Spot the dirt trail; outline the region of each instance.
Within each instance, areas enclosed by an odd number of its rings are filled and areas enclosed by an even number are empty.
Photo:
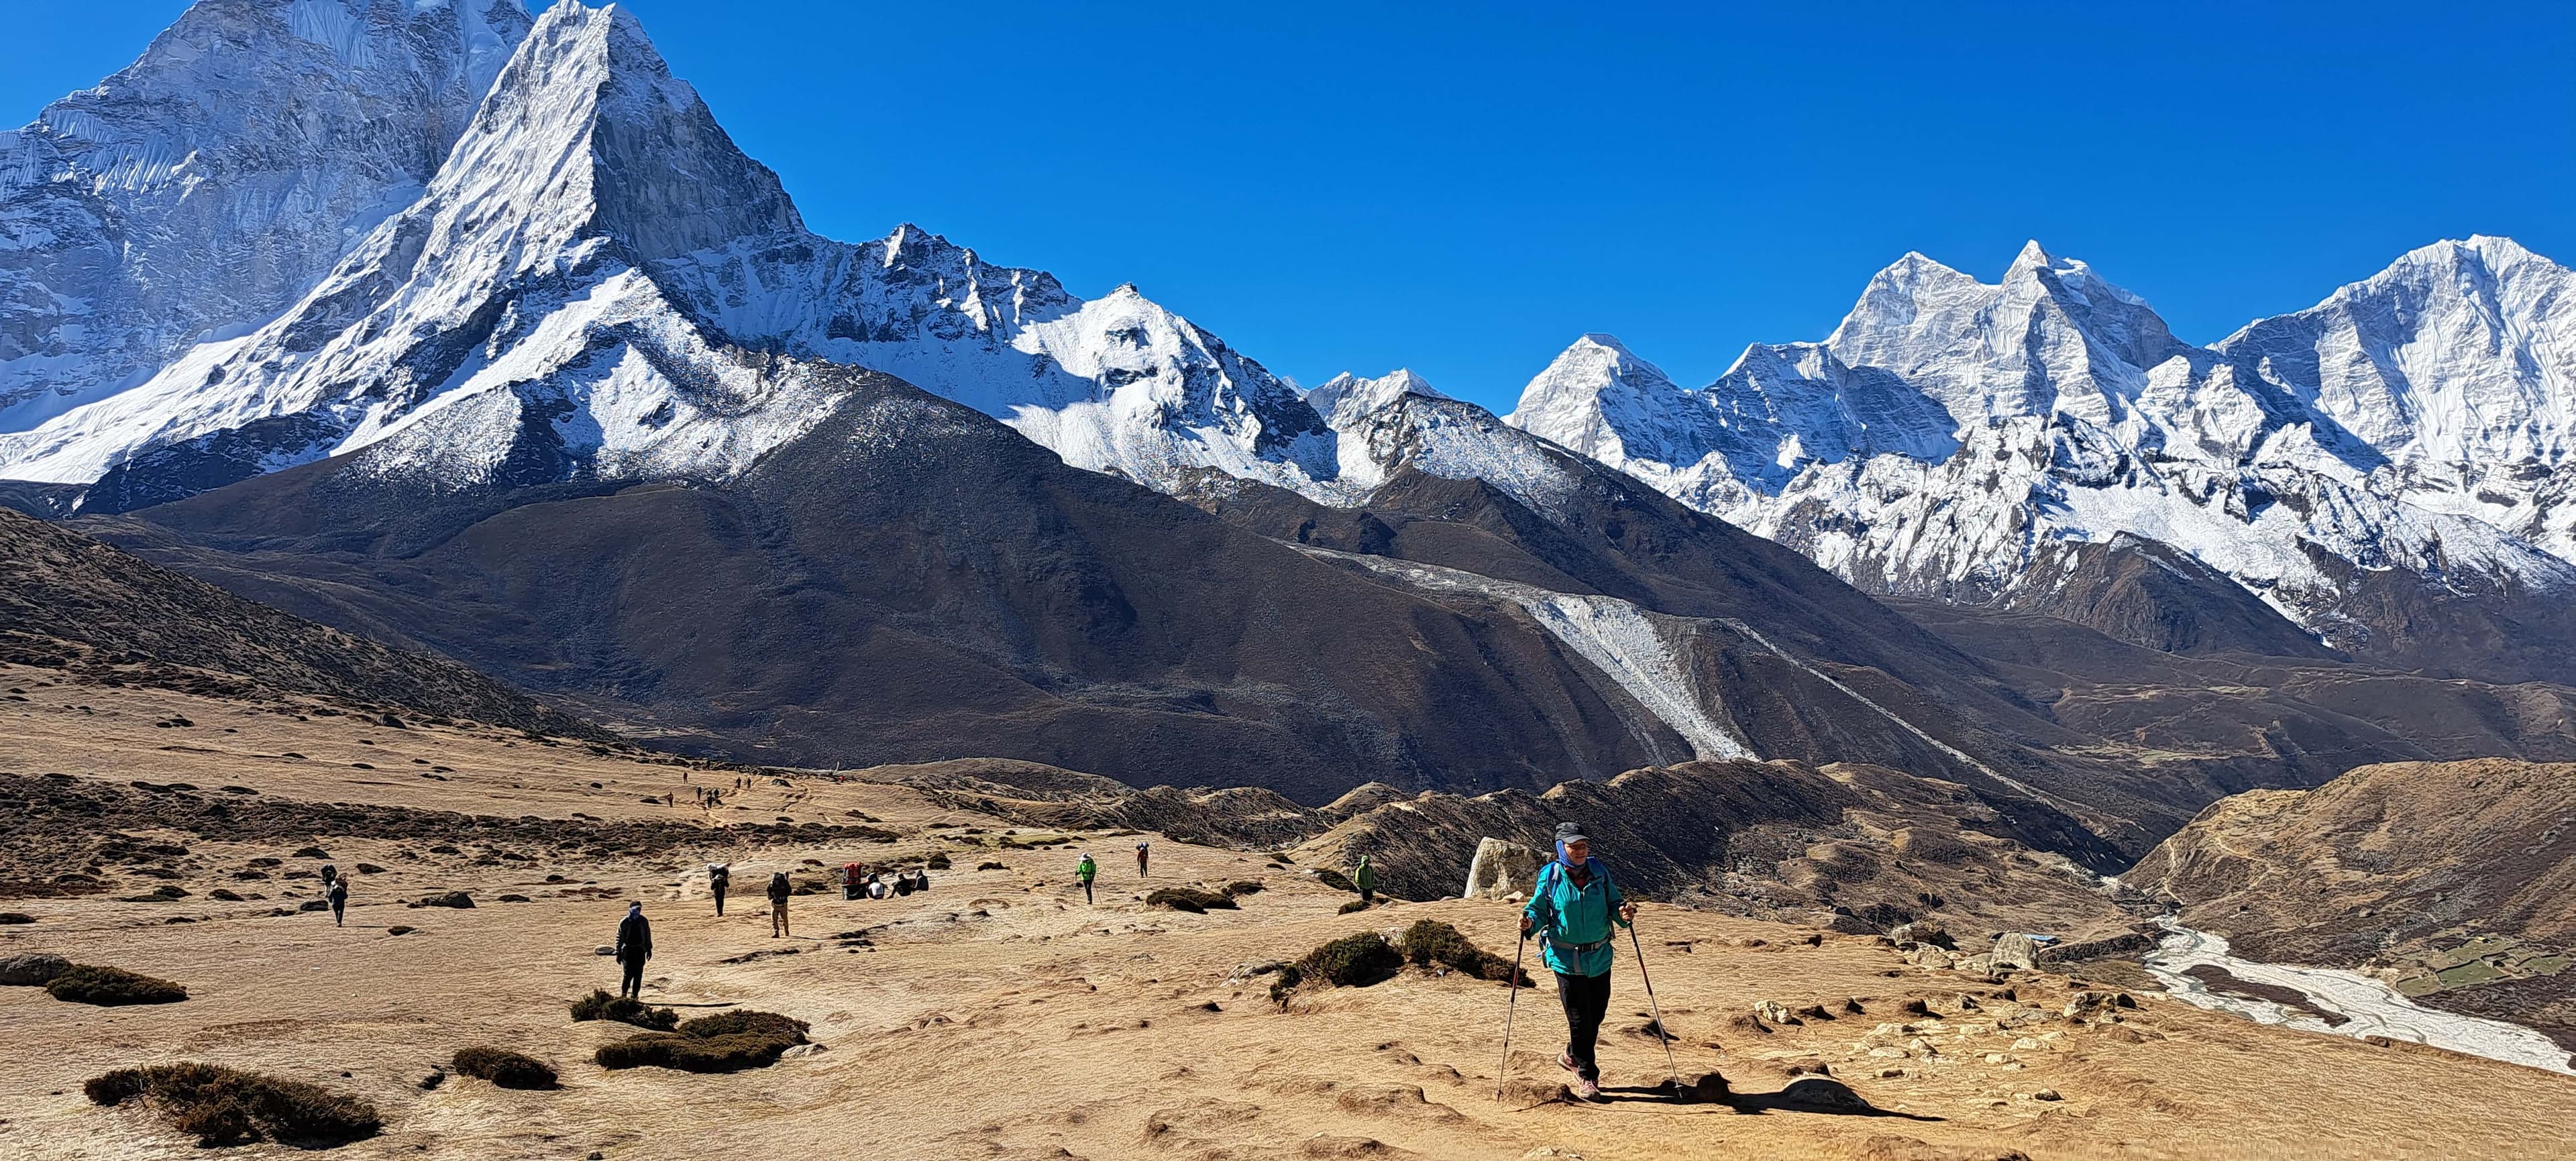
[[[386,1133],[325,1155],[355,1158],[1007,1158],[1550,1157],[2138,1158],[2554,1156],[2576,1133],[2576,1080],[2407,1044],[2390,1047],[2254,1024],[2142,992],[2118,1022],[2065,1022],[2066,978],[2022,974],[2010,1000],[1952,974],[1908,967],[1879,942],[1650,905],[1641,925],[1682,1071],[1722,1070],[1748,1098],[1733,1105],[1676,1105],[1644,1094],[1665,1068],[1625,946],[1603,1055],[1612,1104],[1524,1108],[1492,1099],[1505,989],[1493,983],[1410,973],[1374,987],[1301,993],[1281,1012],[1245,964],[1293,957],[1331,937],[1437,917],[1508,953],[1513,911],[1491,903],[1415,903],[1338,916],[1346,896],[1256,855],[1156,839],[1153,879],[1137,881],[1122,838],[1092,833],[1044,851],[1004,846],[1006,825],[882,784],[804,781],[731,790],[736,773],[689,772],[487,730],[369,731],[347,720],[256,714],[174,693],[35,686],[18,670],[0,676],[30,700],[0,703],[0,772],[68,775],[102,792],[138,781],[256,789],[232,798],[244,818],[272,799],[547,819],[578,826],[700,818],[685,788],[673,807],[641,800],[714,777],[749,821],[884,826],[894,841],[800,841],[793,832],[593,855],[590,844],[327,834],[238,840],[129,828],[131,855],[101,861],[98,894],[7,901],[37,922],[0,929],[0,955],[39,949],[181,980],[193,998],[167,1007],[103,1009],[56,1002],[36,988],[0,988],[0,1157],[175,1158],[205,1155],[140,1110],[90,1107],[79,1083],[115,1066],[186,1059],[255,1068],[362,1094],[385,1112]],[[726,1077],[596,1068],[590,1051],[625,1028],[569,1022],[567,1002],[616,976],[594,951],[636,898],[656,923],[648,1000],[760,1007],[809,1021],[822,1051]],[[795,939],[771,939],[756,885],[772,870],[916,859],[944,849],[955,861],[925,897],[861,903],[815,893],[791,900]],[[520,1093],[457,1077],[427,1092],[417,1082],[459,1046],[498,1043],[556,1063],[563,1089]],[[1542,1081],[1562,1025],[1546,987],[1522,996],[1515,1074]],[[1237,911],[1179,915],[1142,906],[1149,885],[1262,881]],[[272,914],[316,896],[308,841],[360,875],[346,929],[317,913]],[[1865,1103],[1835,1113],[1779,1107],[1794,1070],[1823,1068]],[[1867,1012],[1755,1031],[1740,1016],[1762,1000],[1840,1008],[1851,997]],[[717,920],[696,871],[709,858],[735,861],[735,904]],[[1069,869],[1084,848],[1103,865],[1099,905],[1085,907]],[[404,907],[435,889],[472,892],[473,910]],[[116,901],[165,882],[190,893],[170,903]],[[417,778],[413,758],[448,768],[446,781]],[[227,1156],[309,1156],[260,1145]],[[216,887],[264,899],[213,901]]]

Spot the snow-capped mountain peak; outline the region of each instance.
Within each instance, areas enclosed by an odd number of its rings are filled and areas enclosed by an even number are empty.
[[[1450,398],[1408,369],[1400,368],[1385,376],[1372,379],[1359,377],[1347,372],[1341,373],[1306,394],[1306,400],[1330,425],[1338,429],[1357,423],[1366,413],[1379,411],[1394,405],[1405,396],[1445,399]]]
[[[519,0],[455,0],[394,4],[347,0],[193,4],[130,67],[54,103],[23,129],[0,133],[0,300],[18,304],[0,315],[0,439],[135,385],[194,346],[238,337],[288,307],[378,223],[420,195],[531,22]]]

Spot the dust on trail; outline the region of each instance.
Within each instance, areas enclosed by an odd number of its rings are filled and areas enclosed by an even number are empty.
[[[1644,1092],[1667,1074],[1625,946],[1601,1053],[1614,1104],[1524,1108],[1492,1099],[1506,991],[1496,983],[1411,972],[1374,987],[1299,993],[1282,1012],[1251,965],[1293,957],[1335,936],[1439,917],[1497,952],[1513,943],[1513,910],[1486,902],[1411,903],[1340,916],[1347,895],[1251,854],[1157,838],[1151,880],[1106,857],[1098,906],[1082,905],[1072,860],[1123,849],[1105,832],[1037,851],[1001,841],[1048,839],[894,785],[807,779],[742,787],[718,814],[789,830],[598,853],[571,828],[540,845],[496,834],[247,834],[135,828],[95,896],[11,901],[37,922],[0,929],[0,955],[39,949],[185,982],[190,1000],[151,1008],[98,1009],[0,987],[0,1157],[101,1159],[202,1155],[141,1109],[89,1106],[79,1084],[115,1066],[193,1059],[274,1073],[363,1096],[385,1113],[386,1133],[326,1154],[345,1158],[964,1158],[1568,1157],[1634,1161],[1705,1156],[1891,1158],[2551,1157],[2576,1131],[2576,1081],[2405,1043],[2386,1048],[2247,1021],[2147,994],[2116,1023],[2064,1021],[2065,977],[2016,977],[2013,992],[1905,964],[1878,942],[1650,904],[1640,923],[1680,1072],[1724,1071],[1741,1097],[1734,1105],[1674,1105]],[[131,781],[243,786],[268,799],[598,826],[699,822],[677,768],[464,730],[369,731],[347,721],[298,722],[151,691],[27,689],[31,700],[0,709],[0,769],[139,793]],[[820,1050],[732,1076],[597,1069],[590,1053],[629,1029],[568,1021],[568,1002],[617,978],[600,955],[628,901],[642,900],[656,930],[648,1002],[739,1005],[808,1021]],[[913,860],[950,852],[929,893],[885,903],[793,896],[794,939],[772,939],[756,885],[777,868],[819,881],[822,865]],[[523,1093],[460,1077],[423,1091],[421,1077],[469,1043],[507,1046],[553,1063],[564,1088]],[[1520,998],[1513,1074],[1544,1082],[1562,1025],[1546,985]],[[1145,908],[1147,887],[1262,881],[1237,910],[1191,915]],[[309,843],[356,876],[347,928],[295,909],[318,892]],[[1757,1001],[1840,1007],[1849,998],[1867,1011],[1754,1029],[1743,1017]],[[708,860],[733,863],[733,905],[718,920],[695,872]],[[885,828],[890,843],[823,837],[831,820]],[[173,902],[118,902],[139,886],[166,883],[189,893]],[[444,890],[470,893],[474,909],[404,906]],[[183,744],[151,723],[180,710],[197,723]],[[386,774],[416,759],[445,768],[444,781]],[[1794,1100],[1824,1084],[1853,1099]],[[311,1156],[261,1145],[246,1157]]]

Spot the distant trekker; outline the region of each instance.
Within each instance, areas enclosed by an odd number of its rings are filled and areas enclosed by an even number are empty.
[[[774,872],[767,886],[767,896],[770,903],[773,930],[772,938],[789,935],[788,902],[792,889],[787,872]]]
[[[1085,893],[1087,905],[1094,903],[1094,881],[1098,872],[1098,867],[1092,856],[1086,852],[1081,857],[1075,871],[1077,878]]]
[[[1556,859],[1541,868],[1522,918],[1522,937],[1537,934],[1542,940],[1545,963],[1556,977],[1560,999],[1569,1027],[1569,1041],[1558,1063],[1573,1076],[1576,1096],[1589,1100],[1601,1099],[1595,1047],[1610,996],[1614,925],[1627,926],[1636,912],[1613,880],[1605,863],[1589,855],[1588,839],[1575,823],[1563,823],[1557,828]]]
[[[643,915],[641,902],[631,902],[627,914],[618,928],[614,957],[623,968],[620,997],[639,999],[645,965],[652,954],[652,940],[649,922]]]
[[[714,901],[716,913],[719,917],[723,916],[730,875],[729,864],[709,864],[707,868],[711,893]]]
[[[1149,843],[1140,841],[1135,847],[1136,859],[1140,878],[1148,875]]]
[[[1362,854],[1354,870],[1353,878],[1363,905],[1372,905],[1377,878],[1368,856]]]
[[[338,880],[339,874],[335,865],[326,863],[319,870],[320,877],[326,888]]]
[[[341,926],[348,897],[347,883],[345,879],[333,878],[325,891],[336,926]]]

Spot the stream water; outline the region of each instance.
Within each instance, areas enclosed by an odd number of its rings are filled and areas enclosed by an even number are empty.
[[[2262,1023],[2351,1037],[2381,1036],[2571,1075],[2570,1053],[2543,1034],[2520,1025],[2451,1013],[2419,1005],[2376,978],[2344,970],[2259,963],[2234,956],[2226,939],[2166,920],[2167,935],[2144,965],[2176,998],[2203,1008],[2231,1012]],[[2185,973],[2203,965],[2219,968],[2245,982],[2295,990],[2305,996],[2309,1005],[2345,1018],[2340,1025],[2277,1002],[2214,990],[2207,981]]]

